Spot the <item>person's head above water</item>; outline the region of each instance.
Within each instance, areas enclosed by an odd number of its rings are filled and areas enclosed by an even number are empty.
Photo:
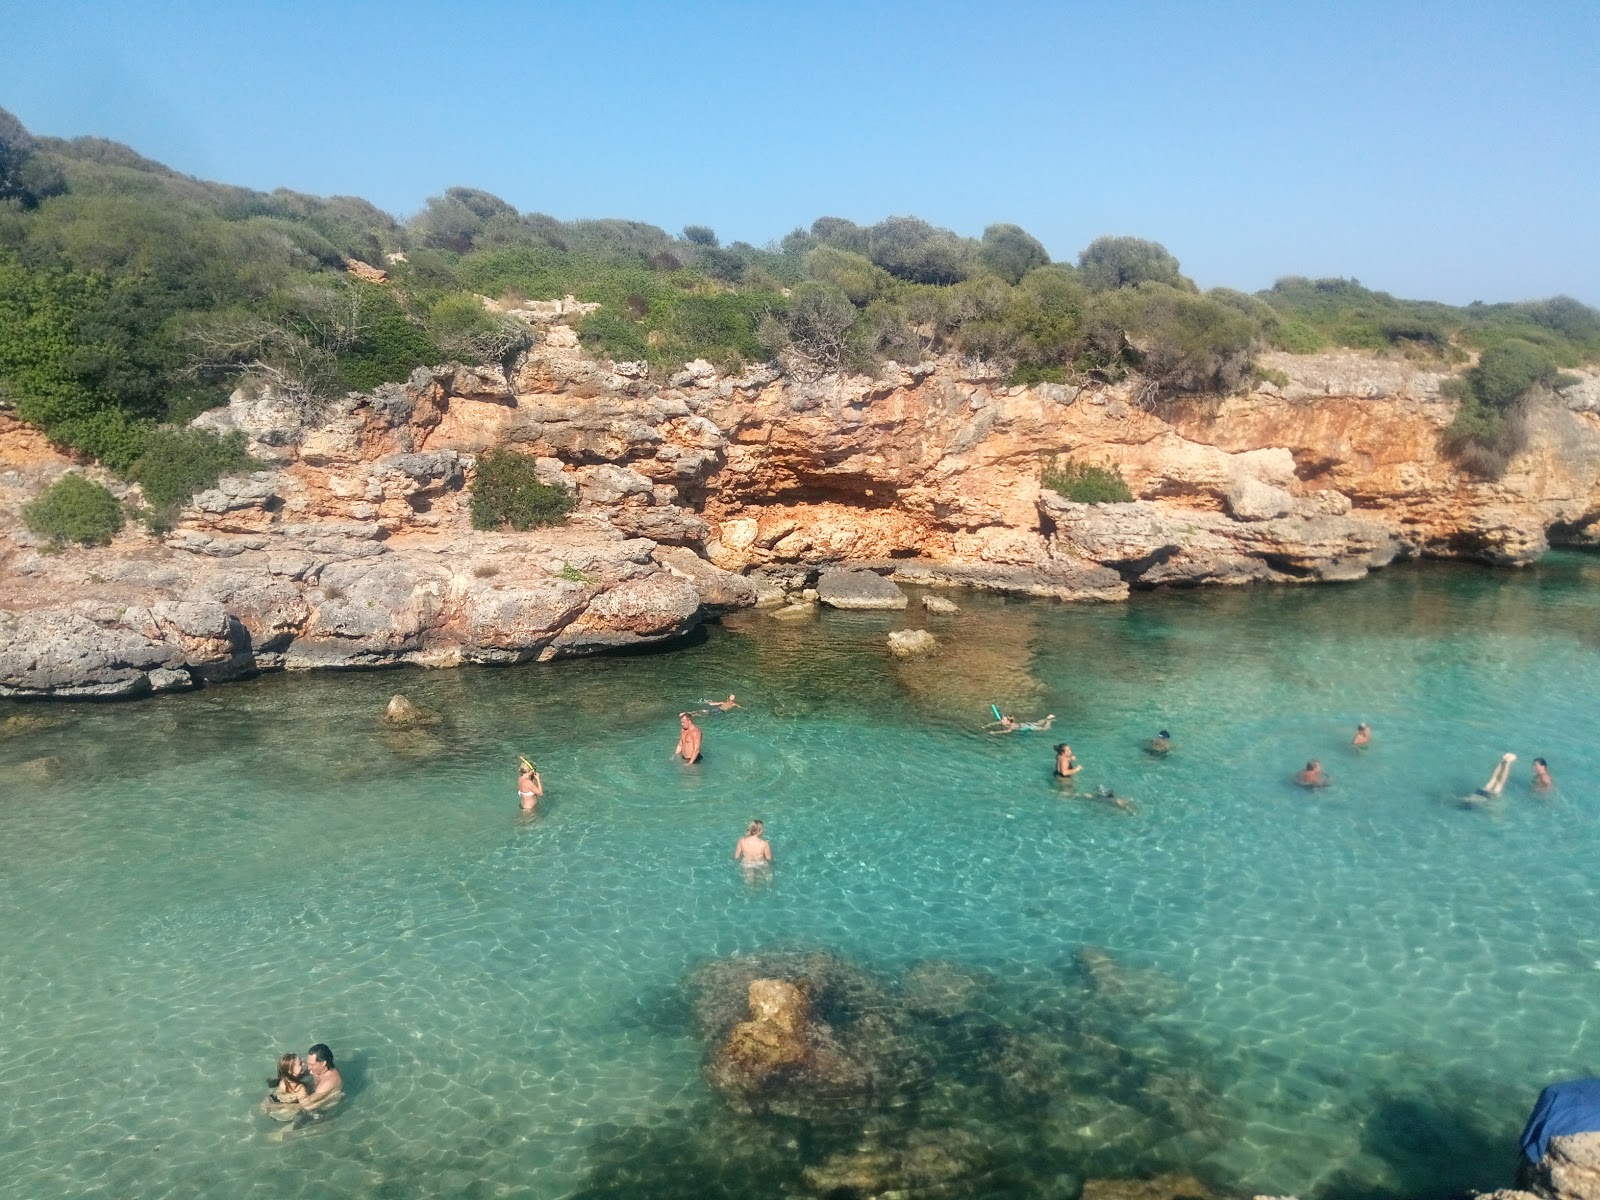
[[[1162,739],[1170,739],[1171,736],[1168,730],[1164,729],[1158,731],[1158,737]]]
[[[308,1049],[306,1056],[310,1064],[318,1064],[331,1070],[334,1066],[333,1053],[327,1045],[318,1043]]]
[[[1320,767],[1320,761],[1314,759],[1308,761],[1306,764],[1305,770],[1309,772],[1317,771]]]
[[[680,712],[680,727],[687,728],[692,724],[692,721],[689,712]]]
[[[1541,757],[1536,757],[1533,761],[1534,765],[1543,768],[1547,768],[1548,764],[1545,758]]]
[[[1058,744],[1053,748],[1058,755],[1069,752],[1070,748],[1067,744],[1064,743]]]
[[[286,1053],[280,1057],[278,1062],[277,1075],[274,1086],[286,1083],[297,1083],[306,1070],[299,1056],[293,1053]]]
[[[760,820],[752,820],[747,827],[747,836],[760,836],[764,829],[764,823]]]

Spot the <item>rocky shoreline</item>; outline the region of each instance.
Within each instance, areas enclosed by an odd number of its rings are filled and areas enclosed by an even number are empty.
[[[511,379],[497,368],[443,367],[308,411],[269,391],[241,392],[196,423],[243,434],[262,468],[197,496],[163,537],[130,527],[109,548],[50,551],[21,526],[20,507],[63,470],[84,470],[136,503],[139,493],[59,454],[35,431],[0,413],[0,697],[115,698],[191,687],[266,671],[536,661],[671,641],[722,611],[811,597],[824,569],[848,565],[919,586],[980,588],[1067,600],[1118,601],[1138,587],[1350,581],[1399,558],[1436,555],[1512,565],[1531,562],[1555,540],[1592,546],[1600,537],[1600,377],[1588,375],[1529,414],[1527,446],[1497,482],[1466,477],[1437,448],[1454,409],[1431,372],[1355,353],[1269,359],[1292,380],[1239,397],[1198,399],[1158,416],[1137,405],[1126,385],[1005,387],[956,362],[927,363],[878,378],[787,379],[765,366],[731,379],[698,362],[660,383],[640,364],[596,362],[579,351],[573,330],[556,323]],[[578,504],[564,525],[524,534],[474,532],[465,505],[475,454],[504,445],[532,456],[544,481],[571,490]],[[1056,453],[1119,467],[1138,499],[1124,504],[1076,505],[1040,487],[1040,461]]]

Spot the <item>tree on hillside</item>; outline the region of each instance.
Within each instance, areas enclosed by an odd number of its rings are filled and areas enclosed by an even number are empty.
[[[985,267],[1008,283],[1016,285],[1030,270],[1050,264],[1050,258],[1043,245],[1020,227],[1014,224],[996,223],[984,229],[979,256]]]
[[[1078,266],[1085,284],[1093,292],[1104,292],[1148,282],[1160,283],[1185,291],[1195,292],[1195,285],[1181,274],[1179,261],[1159,243],[1132,237],[1099,237],[1080,253]]]
[[[65,180],[56,166],[38,152],[38,142],[14,115],[4,108],[0,108],[0,204],[14,204],[25,210],[33,209],[44,199],[67,190]]]

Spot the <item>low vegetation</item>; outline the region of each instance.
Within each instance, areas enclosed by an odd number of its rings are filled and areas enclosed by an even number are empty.
[[[22,509],[23,520],[29,530],[49,540],[51,545],[58,548],[70,543],[91,546],[108,544],[124,525],[124,507],[109,490],[77,473],[67,473]]]
[[[1600,312],[1562,296],[1537,303],[1455,306],[1397,299],[1351,280],[1287,278],[1255,296],[1223,288],[1200,291],[1161,244],[1132,237],[1098,237],[1071,262],[1053,262],[1041,242],[1015,224],[994,224],[972,239],[906,215],[866,225],[826,216],[765,246],[722,242],[710,227],[690,224],[679,235],[627,220],[558,221],[470,187],[450,187],[404,223],[359,199],[257,191],[191,179],[102,138],[36,138],[0,109],[0,399],[62,444],[90,454],[124,477],[161,457],[162,430],[219,403],[243,380],[271,384],[311,409],[348,389],[367,389],[447,358],[514,368],[531,345],[528,326],[503,314],[523,301],[572,296],[601,306],[577,323],[582,343],[597,356],[644,363],[659,376],[699,357],[728,372],[771,360],[800,375],[914,364],[934,355],[957,356],[969,377],[1021,383],[1138,379],[1144,399],[1227,390],[1264,377],[1254,359],[1267,346],[1303,353],[1341,345],[1464,363],[1512,341],[1536,348],[1560,369],[1600,358]],[[1493,425],[1498,403],[1481,397],[1462,423]]]
[[[1135,497],[1118,467],[1089,464],[1069,459],[1062,463],[1052,456],[1041,465],[1041,485],[1070,501],[1087,504],[1119,503],[1132,501]]]
[[[489,450],[478,456],[473,475],[469,502],[472,524],[475,529],[526,531],[539,526],[559,523],[574,506],[574,497],[564,488],[543,483],[538,479],[534,462],[526,456],[510,450]]]

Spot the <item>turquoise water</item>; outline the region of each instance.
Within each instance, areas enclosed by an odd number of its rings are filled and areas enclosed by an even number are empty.
[[[1078,607],[960,594],[961,615],[928,619],[947,651],[926,663],[891,660],[881,643],[904,616],[826,613],[796,626],[750,612],[673,651],[545,667],[274,678],[120,706],[8,706],[0,747],[0,1196],[36,1197],[805,1196],[802,1170],[846,1146],[960,1124],[1002,1164],[947,1195],[1075,1195],[1081,1178],[1183,1167],[1224,1188],[1310,1195],[1425,1196],[1508,1180],[1517,1130],[1540,1085],[1600,1068],[1600,873],[1594,778],[1600,770],[1600,558],[1556,556],[1524,573],[1404,566],[1355,586],[1140,595],[1124,606]],[[922,959],[948,960],[988,981],[964,1024],[994,1045],[1031,1046],[1046,1078],[1029,1092],[942,1026],[922,1031],[937,1079],[908,1107],[829,1134],[792,1121],[735,1118],[709,1092],[681,981],[706,959],[782,947],[824,948],[877,974],[888,996]],[[277,1054],[328,1041],[345,1067],[347,1102],[326,1121],[287,1133],[252,1112]],[[670,760],[679,708],[734,689],[748,708],[706,722],[706,760],[694,769]],[[728,859],[749,817],[764,817],[778,860],[771,886],[748,887]],[[1135,798],[1134,814],[1061,793],[1048,775],[1058,736],[1086,763],[1078,796],[1103,783]],[[448,714],[440,735],[388,735],[376,720],[394,690]],[[1027,716],[1057,712],[1057,731],[996,739],[976,731],[992,699]],[[1507,749],[1521,756],[1503,804],[1481,812],[1457,807]],[[1132,979],[1133,1001],[1088,988],[1079,949],[1102,948]],[[532,821],[515,813],[513,754],[537,758],[549,795]],[[1311,795],[1288,782],[1308,756],[1322,758],[1335,786]],[[1535,797],[1525,769],[1548,756],[1559,788]],[[1178,751],[1157,761],[1140,744],[1165,725]],[[1358,719],[1376,730],[1365,754],[1346,745]]]

